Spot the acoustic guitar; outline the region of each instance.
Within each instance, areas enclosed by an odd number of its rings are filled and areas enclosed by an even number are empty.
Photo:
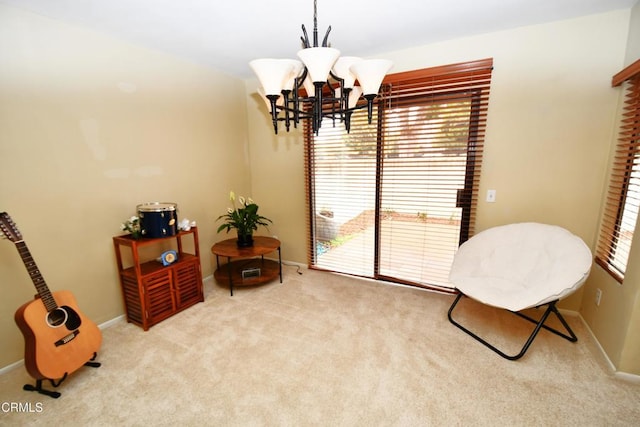
[[[21,306],[15,313],[15,320],[24,337],[25,343],[25,365],[29,374],[38,381],[38,387],[43,379],[54,380],[64,378],[95,358],[102,341],[101,330],[79,310],[75,299],[71,292],[67,291],[50,292],[48,287],[17,228],[11,218],[5,211],[0,216],[0,227],[5,237],[14,243],[38,292],[37,298]]]

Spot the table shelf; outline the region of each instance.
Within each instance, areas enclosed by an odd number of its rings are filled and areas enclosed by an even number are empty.
[[[229,264],[222,264],[214,273],[214,278],[220,283],[229,283],[229,266],[231,269],[231,278],[234,286],[253,286],[263,284],[277,278],[280,273],[280,264],[276,261],[258,258],[254,258],[249,260],[245,259],[234,261]],[[260,268],[260,276],[243,278],[242,271],[251,268]]]
[[[141,275],[144,276],[148,275],[167,269],[169,266],[165,266],[160,262],[156,260],[144,262],[139,265]],[[199,258],[194,255],[186,253],[182,253],[178,258],[178,260],[174,263],[170,265],[172,266],[176,266],[181,264],[190,262],[193,260]],[[121,274],[129,275],[133,277],[137,276],[136,266],[132,266],[122,270]]]

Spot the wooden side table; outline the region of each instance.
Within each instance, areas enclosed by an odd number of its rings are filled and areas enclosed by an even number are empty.
[[[280,240],[264,236],[253,236],[254,245],[250,247],[238,248],[236,239],[228,239],[217,243],[212,246],[211,251],[216,257],[217,270],[213,273],[215,278],[219,283],[228,282],[231,296],[233,296],[233,285],[241,285],[245,286],[262,284],[279,277],[282,284],[282,266]],[[264,255],[278,250],[278,261],[264,260]],[[221,266],[219,259],[220,255],[227,258],[227,263]],[[239,258],[233,262],[232,258]]]

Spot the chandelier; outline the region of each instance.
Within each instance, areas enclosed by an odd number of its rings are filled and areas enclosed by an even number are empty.
[[[381,59],[364,59],[348,56],[340,57],[340,51],[329,46],[328,37],[331,30],[329,25],[320,48],[318,44],[317,15],[317,0],[314,0],[313,31],[313,46],[311,46],[305,26],[302,25],[302,49],[297,54],[300,60],[290,59],[258,59],[251,61],[249,65],[257,76],[261,86],[258,91],[265,100],[271,116],[275,133],[278,134],[278,122],[283,121],[288,132],[292,123],[296,128],[301,119],[310,119],[313,132],[317,133],[324,118],[330,119],[344,123],[347,133],[350,129],[350,119],[353,112],[364,108],[368,108],[368,122],[372,121],[373,102],[377,95],[383,79],[392,66],[392,61]]]

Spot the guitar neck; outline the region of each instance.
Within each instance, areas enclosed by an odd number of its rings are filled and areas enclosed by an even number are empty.
[[[57,308],[57,304],[35,262],[25,242],[23,241],[17,241],[15,244],[26,268],[36,289],[48,312],[49,312]]]

